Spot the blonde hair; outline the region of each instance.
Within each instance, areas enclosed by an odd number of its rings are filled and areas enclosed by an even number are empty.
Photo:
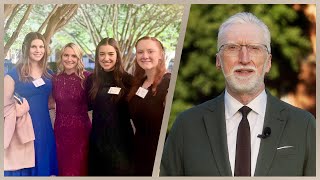
[[[59,58],[57,62],[58,74],[60,74],[64,72],[65,70],[62,60],[62,58],[66,49],[67,48],[71,48],[74,52],[78,60],[76,67],[76,74],[81,80],[81,85],[83,88],[83,84],[85,79],[84,72],[85,70],[84,65],[82,60],[83,54],[83,52],[79,46],[74,43],[68,43],[61,49]]]
[[[22,53],[20,58],[18,62],[17,63],[17,67],[19,78],[20,81],[25,82],[29,82],[33,80],[34,79],[30,76],[31,72],[30,59],[29,60],[31,44],[34,40],[38,39],[43,41],[44,46],[45,50],[44,54],[42,58],[39,62],[40,66],[42,70],[42,75],[43,75],[48,78],[51,78],[51,75],[48,73],[47,68],[48,50],[48,46],[45,39],[43,35],[37,32],[29,32],[25,37],[22,46]]]

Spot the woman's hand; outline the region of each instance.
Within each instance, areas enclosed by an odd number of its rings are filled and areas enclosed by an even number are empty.
[[[16,102],[15,101],[16,111],[16,117],[20,117],[22,116],[30,110],[29,104],[27,100],[24,98],[23,99],[22,104],[20,104]]]

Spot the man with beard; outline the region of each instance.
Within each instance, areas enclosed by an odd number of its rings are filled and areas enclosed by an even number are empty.
[[[251,13],[238,13],[225,21],[219,28],[218,41],[218,52],[216,56],[216,67],[222,70],[225,78],[225,90],[220,96],[192,108],[182,113],[178,116],[165,144],[161,163],[160,176],[290,176],[316,176],[315,118],[308,112],[292,106],[271,95],[265,88],[264,80],[265,74],[269,72],[271,65],[270,31],[264,23]]]

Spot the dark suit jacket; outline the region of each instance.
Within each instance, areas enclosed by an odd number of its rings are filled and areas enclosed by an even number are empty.
[[[160,176],[232,176],[228,153],[226,129],[225,116],[224,92],[220,96],[190,109],[180,114],[177,118],[165,144],[161,163]],[[316,176],[316,163],[315,118],[308,112],[292,106],[274,97],[267,91],[267,104],[264,125],[264,127],[271,127],[271,135],[267,138],[261,140],[259,152],[254,176]],[[283,146],[294,146],[290,148],[276,149]]]

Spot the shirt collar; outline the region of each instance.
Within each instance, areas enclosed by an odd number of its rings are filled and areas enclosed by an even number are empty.
[[[225,113],[226,119],[228,119],[235,115],[242,106],[245,106],[229,94],[227,90],[225,90],[225,94],[224,98],[225,102]],[[249,103],[246,105],[249,107],[255,112],[260,115],[263,115],[265,111],[266,107],[267,97],[266,91],[264,89],[258,96]]]

